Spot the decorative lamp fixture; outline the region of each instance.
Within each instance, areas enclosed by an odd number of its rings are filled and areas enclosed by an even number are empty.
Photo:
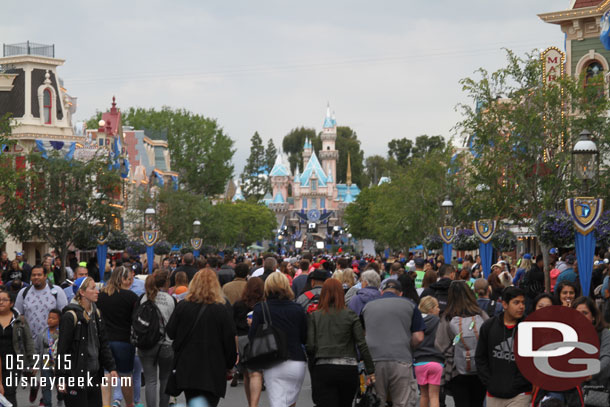
[[[441,208],[442,214],[446,223],[448,223],[451,219],[453,214],[453,210],[454,204],[453,206],[452,200],[451,202],[447,196],[443,202],[442,201]]]
[[[154,208],[148,208],[145,210],[144,217],[144,224],[145,230],[154,230],[156,221],[156,212]]]
[[[591,181],[596,179],[599,171],[599,151],[595,143],[591,137],[591,133],[587,130],[583,130],[580,134],[578,140],[574,146],[572,152],[572,169],[574,177],[584,181]]]
[[[195,220],[192,225],[193,225],[193,232],[194,236],[198,236],[200,232],[201,223],[199,220]]]

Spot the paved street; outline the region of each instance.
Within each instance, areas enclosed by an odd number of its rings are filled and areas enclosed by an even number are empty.
[[[239,386],[235,388],[230,387],[227,383],[227,394],[225,398],[221,400],[219,406],[224,407],[247,407],[246,397],[244,392],[243,383],[240,382]],[[313,405],[311,399],[311,384],[307,373],[297,404],[300,407],[308,407]],[[38,406],[38,403],[32,404],[28,401],[29,391],[24,390],[20,390],[18,397],[18,404],[20,407],[29,406]],[[263,391],[259,407],[269,407],[269,404],[266,392]],[[185,407],[185,401],[183,395],[178,399],[179,403],[176,407]],[[447,407],[453,407],[454,405],[451,397],[447,397],[446,403]],[[143,387],[141,393],[142,401],[146,406],[144,398],[144,388]],[[54,407],[55,405],[55,395],[54,397]],[[40,398],[40,393],[39,392],[39,397],[38,402]]]

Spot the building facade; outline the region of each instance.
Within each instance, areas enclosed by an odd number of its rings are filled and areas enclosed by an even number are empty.
[[[343,226],[342,218],[345,207],[353,202],[360,192],[359,187],[351,182],[351,170],[348,156],[347,181],[343,184],[337,183],[337,160],[340,153],[336,150],[337,126],[335,118],[328,107],[320,137],[322,141],[322,149],[316,153],[310,140],[305,141],[302,156],[302,171],[297,167],[294,173],[290,172],[290,167],[282,154],[278,154],[275,164],[269,174],[272,190],[272,195],[266,197],[265,202],[276,214],[280,231],[283,227],[288,231],[288,235],[298,240],[320,241],[328,238],[331,231],[335,226]]]

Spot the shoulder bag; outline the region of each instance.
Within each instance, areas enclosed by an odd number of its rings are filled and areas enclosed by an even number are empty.
[[[264,323],[258,326],[253,338],[249,343],[246,348],[244,364],[250,368],[257,369],[267,369],[288,359],[285,337],[283,332],[272,325],[271,318],[267,302],[265,301],[261,303]]]
[[[178,388],[176,373],[177,361],[178,363],[180,349],[189,341],[191,337],[195,327],[200,319],[204,311],[208,304],[203,304],[200,309],[196,318],[188,334],[185,336],[183,341],[174,349],[174,365],[167,380],[167,384],[165,389],[165,393],[175,397],[179,396],[182,392],[182,390]]]

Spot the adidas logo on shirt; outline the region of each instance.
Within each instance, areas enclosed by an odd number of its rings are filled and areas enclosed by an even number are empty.
[[[515,361],[513,350],[513,343],[514,341],[512,337],[508,338],[499,344],[495,346],[494,350],[492,352],[492,357],[508,361]]]

